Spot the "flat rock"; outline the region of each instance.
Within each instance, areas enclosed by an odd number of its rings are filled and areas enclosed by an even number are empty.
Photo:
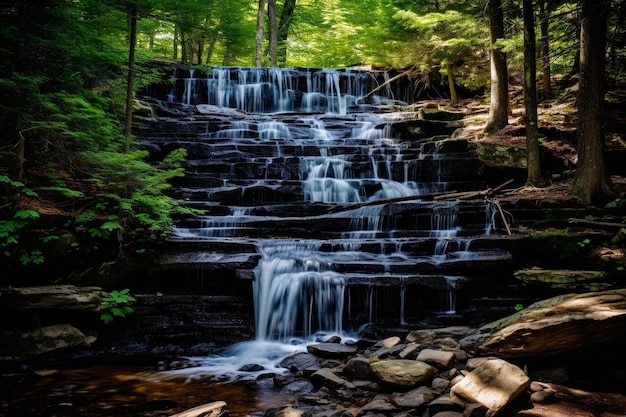
[[[425,349],[420,351],[417,357],[417,361],[422,361],[441,369],[445,369],[450,367],[453,362],[454,358],[454,353],[450,351],[437,350],[433,349]]]
[[[465,337],[475,329],[464,326],[452,326],[448,327],[433,329],[425,329],[413,331],[406,336],[406,341],[410,343],[428,344],[433,342],[438,339],[450,337],[456,340]]]
[[[357,353],[356,347],[352,346],[345,345],[340,343],[320,343],[307,346],[307,351],[312,354],[319,357],[326,358],[346,358]]]
[[[557,289],[592,291],[598,291],[610,289],[613,284],[605,282],[606,274],[602,271],[578,270],[549,270],[537,268],[517,270],[514,274],[515,278],[526,284],[534,284],[546,286]]]
[[[61,310],[78,310],[97,311],[100,306],[102,298],[102,288],[93,286],[85,287],[79,287],[71,285],[50,285],[47,286],[0,288],[0,307],[18,310],[48,309]]]
[[[607,344],[624,344],[626,340],[623,330],[626,326],[626,288],[609,291],[562,295],[535,303],[519,312],[481,327],[460,341],[463,349],[476,355],[493,355],[503,359],[524,358],[548,358],[578,353]]]
[[[382,384],[400,387],[409,387],[426,384],[430,384],[430,382],[436,373],[436,369],[430,365],[424,362],[415,360],[391,359],[371,363],[370,367],[375,376]]]
[[[221,417],[225,416],[229,413],[226,408],[226,402],[222,401],[215,401],[215,402],[204,404],[170,416],[171,417]]]
[[[489,409],[489,415],[494,415],[499,412],[529,388],[530,380],[523,370],[516,366],[500,359],[486,361],[470,373],[451,389],[451,397],[458,397],[463,400],[474,403],[480,403]]]

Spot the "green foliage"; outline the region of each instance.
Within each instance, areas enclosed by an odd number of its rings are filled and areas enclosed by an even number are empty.
[[[524,309],[524,306],[521,304],[519,303],[515,305],[514,308],[515,311],[518,312]]]
[[[585,239],[577,243],[577,245],[582,248],[583,248],[590,244],[591,243],[590,239]]]
[[[117,218],[108,217],[109,221],[90,229],[92,236],[107,238],[113,231],[126,232],[139,238],[154,238],[161,237],[168,233],[172,225],[171,215],[178,203],[165,193],[170,188],[169,179],[185,175],[181,164],[187,154],[183,148],[172,151],[159,165],[148,164],[145,160],[148,155],[146,151],[133,151],[126,154],[113,151],[84,153],[86,160],[93,160],[92,181],[106,185],[105,197],[107,204],[100,205],[102,209],[116,210]],[[92,212],[83,214],[90,217],[79,219],[85,221],[93,221],[96,215]]]
[[[115,290],[110,293],[107,297],[103,298],[100,308],[101,312],[100,318],[106,324],[110,323],[116,317],[124,318],[135,310],[130,305],[137,300],[129,294],[130,290],[128,288],[120,291]]]
[[[31,263],[37,264],[43,262],[43,254],[39,251],[29,251],[19,248],[20,238],[21,233],[34,221],[40,217],[39,213],[33,210],[27,209],[16,211],[11,219],[0,221],[0,246],[3,250],[4,255],[8,257],[12,256],[16,253],[20,254],[20,259],[23,265]]]
[[[40,264],[44,262],[44,257],[41,251],[37,250],[30,250],[32,251],[25,252],[20,256],[20,260],[22,264],[22,265],[35,264]]]

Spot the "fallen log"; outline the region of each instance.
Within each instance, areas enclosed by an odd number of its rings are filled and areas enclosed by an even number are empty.
[[[327,211],[329,213],[333,213],[351,210],[367,206],[377,205],[400,202],[419,200],[431,199],[435,197],[447,194],[453,194],[458,192],[456,191],[451,191],[447,192],[429,193],[424,194],[407,196],[397,197],[354,203],[338,206],[333,207]]]
[[[361,100],[366,98],[390,84],[396,80],[411,73],[415,71],[417,69],[414,67],[412,67],[407,70],[397,75],[386,81],[382,84],[372,90],[360,98]]]
[[[330,208],[327,213],[334,213],[351,210],[368,206],[410,201],[431,199],[436,200],[459,199],[467,199],[482,196],[488,197],[493,195],[514,181],[513,178],[496,187],[478,191],[473,191],[459,192],[455,190],[444,192],[431,193],[416,195],[398,197],[354,203]]]

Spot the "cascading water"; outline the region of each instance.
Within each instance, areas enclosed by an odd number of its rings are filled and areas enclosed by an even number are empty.
[[[305,339],[319,331],[329,332],[337,334],[342,332],[343,302],[345,283],[340,275],[332,270],[332,265],[327,260],[316,254],[316,248],[311,244],[285,244],[261,248],[263,257],[254,283],[255,313],[257,338],[263,340],[275,340],[287,342],[296,337]]]
[[[174,230],[176,240],[235,246],[244,241],[253,243],[260,259],[254,271],[253,289],[256,339],[249,348],[270,356],[268,360],[246,354],[246,344],[235,345],[218,357],[198,359],[197,367],[178,373],[224,375],[229,362],[231,377],[240,366],[253,362],[264,366],[263,372],[275,371],[275,359],[282,354],[303,349],[299,343],[312,341],[321,334],[349,335],[364,324],[389,315],[404,326],[419,309],[428,309],[429,299],[420,299],[420,292],[431,281],[438,292],[442,282],[457,282],[456,275],[437,271],[447,265],[444,258],[450,241],[485,230],[485,204],[460,204],[456,202],[414,202],[409,199],[431,192],[482,185],[480,165],[470,152],[435,157],[427,152],[434,132],[452,132],[445,122],[416,120],[416,112],[394,113],[392,105],[398,104],[389,85],[379,96],[369,95],[367,105],[362,98],[389,77],[383,73],[322,69],[210,68],[205,72],[192,71],[185,77],[176,77],[171,90],[161,96],[169,105],[198,106],[194,119],[184,126],[169,119],[178,132],[163,139],[153,135],[149,142],[173,146],[187,146],[191,155],[186,171],[191,185],[179,188],[179,197],[208,211],[204,216],[179,221]],[[457,166],[463,169],[462,182],[445,176]],[[377,106],[377,113],[371,112],[373,103]],[[477,227],[464,225],[480,223]]]

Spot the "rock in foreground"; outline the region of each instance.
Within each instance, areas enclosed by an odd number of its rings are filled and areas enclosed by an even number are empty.
[[[623,330],[626,326],[626,288],[609,291],[562,295],[535,303],[520,312],[483,326],[460,341],[463,349],[476,355],[492,355],[507,359],[543,359],[566,355],[572,355],[607,346],[623,345],[626,341]]]

